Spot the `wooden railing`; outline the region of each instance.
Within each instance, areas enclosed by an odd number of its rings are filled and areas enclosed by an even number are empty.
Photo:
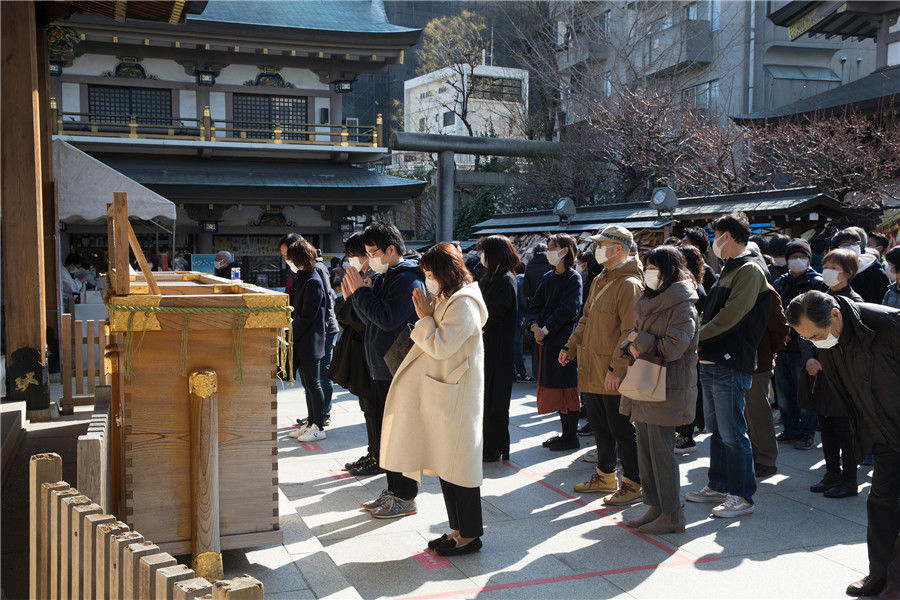
[[[107,343],[105,328],[106,320],[73,320],[73,315],[64,312],[61,316],[61,378],[63,386],[63,394],[60,400],[60,413],[65,414],[72,414],[74,405],[93,405],[95,388],[105,382],[106,372],[104,354]]]
[[[41,600],[79,598],[92,599],[178,600],[192,598],[242,600],[262,600],[264,596],[263,584],[249,575],[212,582],[196,576],[193,570],[177,563],[176,559],[108,513],[89,497],[62,480],[62,463],[59,454],[49,453],[31,456],[29,468],[30,535],[29,546],[29,597]]]
[[[140,116],[66,112],[59,111],[54,98],[51,102],[51,122],[54,134],[141,139],[167,139],[205,141],[271,143],[276,144],[302,144],[365,147],[377,147],[384,144],[382,115],[378,114],[375,126],[369,125],[323,124],[291,122],[238,121],[212,118],[207,105],[202,118],[164,118]]]

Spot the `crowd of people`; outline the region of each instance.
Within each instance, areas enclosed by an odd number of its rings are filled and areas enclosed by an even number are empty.
[[[560,232],[535,247],[526,265],[509,239],[495,234],[478,241],[477,260],[466,260],[457,244],[439,243],[420,255],[407,252],[402,235],[391,223],[375,223],[345,241],[345,258],[329,273],[310,244],[298,235],[282,240],[282,252],[293,274],[287,290],[294,308],[294,366],[306,392],[308,416],[291,435],[302,442],[325,440],[333,380],[359,398],[368,436],[367,454],[344,467],[356,476],[385,474],[385,490],[363,507],[375,518],[397,518],[413,514],[423,472],[439,476],[451,530],[427,545],[444,556],[479,551],[483,534],[480,498],[482,463],[510,458],[509,406],[514,381],[536,380],[537,412],[559,414],[559,433],[542,443],[550,453],[578,450],[579,436],[592,435],[595,447],[583,457],[597,466],[590,479],[575,486],[576,493],[602,493],[605,505],[628,506],[643,500],[647,511],[624,524],[644,533],[662,534],[685,531],[684,501],[712,504],[715,518],[738,518],[753,513],[757,480],[775,474],[779,443],[812,451],[819,430],[826,471],[810,491],[832,499],[858,495],[860,461],[875,465],[868,501],[870,576],[848,587],[848,595],[900,595],[900,476],[900,291],[896,276],[900,263],[900,246],[887,250],[887,239],[854,227],[839,231],[826,241],[753,236],[745,215],[734,212],[717,218],[708,230],[694,227],[652,249],[639,249],[630,230],[613,224],[591,237],[592,251],[579,252],[575,238]],[[681,494],[678,455],[696,450],[696,430],[711,432],[706,486]],[[523,360],[530,346],[531,375]]]

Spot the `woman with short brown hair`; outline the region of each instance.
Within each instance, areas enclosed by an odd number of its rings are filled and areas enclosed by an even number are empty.
[[[482,479],[482,423],[484,392],[484,347],[481,333],[489,315],[478,286],[473,283],[458,248],[448,243],[441,243],[428,250],[419,261],[420,267],[424,272],[430,299],[419,289],[413,290],[413,302],[419,319],[409,337],[415,343],[396,371],[388,395],[384,414],[380,458],[382,467],[420,481],[423,472],[438,475],[446,504],[451,532],[429,542],[427,546],[443,556],[471,553],[481,549],[482,521],[480,491]]]

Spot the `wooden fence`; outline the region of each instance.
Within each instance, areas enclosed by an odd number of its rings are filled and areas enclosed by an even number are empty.
[[[79,436],[77,440],[77,476],[76,483],[82,494],[92,499],[106,512],[111,512],[110,491],[110,483],[108,478],[111,446],[110,441],[110,423],[111,387],[99,384],[95,389],[95,405],[86,434]]]
[[[60,413],[71,414],[75,405],[89,405],[94,403],[95,386],[104,384],[106,373],[104,351],[107,344],[105,329],[106,320],[73,320],[73,314],[64,313],[61,317],[61,333],[60,337],[61,355],[61,378],[63,386],[63,395],[60,401]]]
[[[79,598],[91,600],[185,600],[195,598],[223,600],[263,600],[263,583],[247,575],[213,583],[195,576],[194,570],[177,563],[176,559],[108,513],[90,498],[62,481],[62,463],[58,453],[32,455],[29,467],[29,488],[30,522],[29,561],[30,597],[41,600]]]

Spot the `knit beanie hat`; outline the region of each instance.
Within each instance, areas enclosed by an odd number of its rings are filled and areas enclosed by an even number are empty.
[[[812,255],[811,247],[808,242],[801,238],[795,238],[788,243],[785,249],[785,257],[788,258],[794,254],[798,253],[802,253],[806,255],[806,257],[811,259]]]

